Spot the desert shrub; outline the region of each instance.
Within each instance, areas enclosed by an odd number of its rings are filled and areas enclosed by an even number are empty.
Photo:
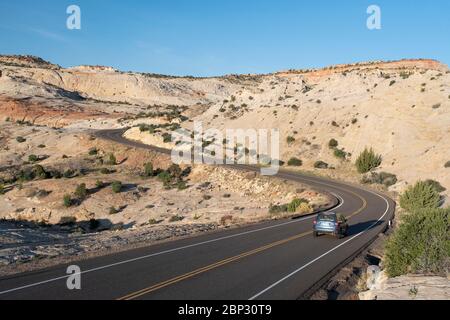
[[[176,215],[172,216],[169,220],[169,222],[178,222],[184,220],[185,217],[179,215]]]
[[[357,120],[359,119],[353,118],[351,122],[353,124],[355,124],[359,121]]]
[[[109,208],[109,215],[114,215],[120,212],[119,211],[119,210],[112,206],[112,207]]]
[[[288,166],[302,166],[303,163],[302,160],[295,157],[292,157],[288,162]]]
[[[339,127],[338,123],[336,121],[332,121],[331,124],[331,125],[335,127]]]
[[[146,124],[139,124],[139,128],[140,132],[144,132],[149,130],[149,126]]]
[[[122,183],[119,181],[114,181],[113,183],[112,181],[111,188],[112,186],[112,191],[115,193],[120,193],[122,189]]]
[[[16,141],[19,143],[22,143],[26,141],[26,139],[21,136],[17,136],[19,137],[16,137]]]
[[[372,148],[370,150],[366,148],[359,156],[356,161],[356,166],[359,173],[366,173],[380,166],[382,161],[382,159],[381,155],[375,154],[375,153]]]
[[[76,187],[75,193],[74,193],[77,198],[81,200],[85,199],[87,196],[87,190],[86,185],[84,182]]]
[[[105,185],[103,181],[99,180],[97,180],[95,186],[96,184],[96,188],[100,189],[104,187]]]
[[[165,185],[166,185],[170,184],[171,180],[171,178],[170,174],[166,171],[163,171],[158,174],[158,179]]]
[[[345,159],[347,154],[346,153],[346,152],[340,149],[335,149],[334,152],[334,156],[341,159]]]
[[[154,176],[154,172],[153,165],[151,162],[149,162],[144,165],[144,174],[146,177],[150,177]]]
[[[291,144],[295,142],[296,140],[294,137],[290,136],[288,136],[286,140],[288,144]]]
[[[400,197],[400,206],[406,210],[411,211],[423,209],[428,208],[438,208],[440,201],[440,197],[439,193],[432,184],[427,183],[423,181],[418,181],[414,186],[410,186]]]
[[[37,147],[42,149],[47,147],[46,146],[46,145],[43,144],[39,144]]]
[[[233,216],[231,215],[224,215],[226,216],[222,216],[220,220],[220,224],[225,226],[226,225],[229,223],[231,223],[233,220]]]
[[[293,200],[287,206],[287,211],[292,213],[297,212],[297,209],[304,203],[308,204],[309,203],[308,200],[304,199],[299,199],[297,198]]]
[[[430,185],[439,193],[446,191],[446,187],[445,189],[439,182],[434,180],[429,179],[424,181],[425,183]]]
[[[271,214],[275,214],[284,213],[288,211],[288,205],[284,204],[285,205],[271,205],[269,208],[269,213]]]
[[[367,184],[382,184],[386,186],[387,187],[389,187],[396,184],[398,180],[396,175],[385,172],[381,172],[379,173],[375,172],[371,172],[369,175],[365,175],[362,179],[362,183]]]
[[[155,225],[160,223],[162,222],[157,220],[153,218],[151,219],[149,219],[148,223],[151,225]]]
[[[446,168],[450,168],[450,161],[449,161],[445,163],[444,167]]]
[[[72,199],[70,195],[68,194],[67,194],[63,196],[63,205],[68,208],[68,207],[72,206]]]
[[[402,79],[406,79],[410,77],[411,75],[411,73],[410,72],[402,71],[401,73],[400,71],[400,76]]]
[[[104,175],[112,173],[108,168],[102,168],[101,170],[100,168],[100,173],[102,174],[106,174]]]
[[[332,148],[336,148],[339,144],[337,140],[335,139],[331,139],[328,144],[329,147]]]
[[[48,179],[50,175],[49,174],[41,165],[35,165],[32,169],[32,171],[35,177],[35,179],[44,180],[44,179]]]
[[[108,158],[106,162],[104,162],[108,165],[117,165],[117,160],[114,154],[112,153],[111,152],[108,156]]]
[[[329,166],[326,162],[322,161],[316,161],[314,164],[314,168],[321,169],[327,169]]]
[[[441,107],[441,104],[439,103],[436,104],[432,106],[433,109],[437,109]]]
[[[172,138],[171,134],[167,133],[165,133],[161,136],[163,137],[163,142],[166,143],[170,143],[172,140]]]
[[[75,171],[71,169],[67,169],[63,174],[63,177],[66,178],[71,178],[75,175]]]
[[[0,195],[3,195],[5,192],[5,186],[2,184],[0,184]]]
[[[187,183],[184,181],[179,181],[177,184],[177,189],[180,190],[184,190],[188,188]]]
[[[399,227],[393,235],[387,240],[385,255],[385,262],[387,274],[391,277],[395,277],[409,273],[429,273],[440,274],[449,272],[450,260],[450,239],[449,235],[450,215],[450,209],[421,209],[404,216]]]
[[[301,214],[305,214],[310,213],[314,210],[313,209],[310,204],[306,203],[307,202],[303,202],[298,206],[296,211]]]
[[[393,86],[396,82],[395,80],[392,80],[389,85],[389,86]]]
[[[36,155],[32,154],[28,156],[28,161],[32,163],[35,162],[39,161],[38,160],[38,157]]]
[[[89,150],[88,154],[92,156],[97,155],[98,153],[97,147],[96,149],[95,147],[90,149]]]
[[[178,164],[172,164],[167,170],[171,177],[175,179],[181,179],[183,174],[183,172],[181,168]]]

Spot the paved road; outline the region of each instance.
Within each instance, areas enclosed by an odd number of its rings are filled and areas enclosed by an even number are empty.
[[[350,224],[349,237],[340,240],[326,236],[314,239],[311,232],[313,217],[292,220],[272,221],[237,229],[232,229],[156,245],[83,261],[78,263],[82,271],[81,280],[82,290],[69,291],[66,286],[66,265],[0,279],[0,299],[174,299],[178,300],[217,299],[245,300],[250,299],[296,299],[309,292],[312,287],[373,240],[384,229],[394,213],[395,204],[392,200],[372,191],[334,181],[281,171],[278,176],[285,179],[301,182],[332,193],[340,199],[340,203],[334,210],[347,216]],[[99,131],[98,137],[135,147],[168,153],[168,151],[123,139],[119,130]],[[260,170],[252,167],[235,166],[239,169]]]

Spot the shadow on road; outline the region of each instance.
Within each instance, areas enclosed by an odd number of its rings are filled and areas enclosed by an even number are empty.
[[[348,236],[352,236],[364,231],[368,229],[368,228],[373,229],[383,224],[384,223],[383,219],[382,221],[378,221],[372,220],[370,221],[368,221],[356,224],[350,225],[349,226],[348,232]]]

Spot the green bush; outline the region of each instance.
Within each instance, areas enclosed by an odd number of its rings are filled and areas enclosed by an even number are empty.
[[[74,176],[75,172],[75,171],[71,169],[67,169],[63,174],[63,177],[66,178],[72,178]]]
[[[290,203],[287,206],[287,211],[292,213],[296,212],[298,207],[303,203],[309,203],[309,201],[305,199],[297,199],[299,198],[295,199]]]
[[[285,205],[271,205],[269,208],[269,213],[272,214],[286,213],[288,210],[288,205],[284,204]]]
[[[176,216],[172,216],[169,220],[169,222],[178,222],[184,220],[184,217],[183,216],[175,215]]]
[[[446,168],[450,168],[450,161],[446,162],[447,163],[443,166]]]
[[[288,136],[286,140],[288,144],[291,144],[295,142],[296,140],[294,137],[290,136]]]
[[[117,160],[114,154],[110,153],[112,154],[109,154],[108,159],[106,162],[107,165],[117,165]]]
[[[362,177],[362,183],[367,184],[382,184],[386,186],[387,187],[389,187],[396,184],[398,180],[396,175],[385,172],[381,172],[379,173],[375,172],[371,172],[370,175]]]
[[[144,164],[144,176],[149,177],[150,177],[154,176],[154,172],[153,165],[151,162]]]
[[[167,133],[165,133],[161,136],[163,137],[163,142],[166,143],[170,143],[172,140],[172,138],[171,134]]]
[[[158,174],[158,178],[164,185],[168,185],[170,184],[172,179],[171,180],[171,176],[167,171],[163,171]]]
[[[439,182],[434,180],[429,179],[424,181],[425,183],[430,185],[439,193],[446,191],[446,187],[445,189]]]
[[[402,208],[411,212],[411,211],[428,208],[432,209],[439,207],[440,199],[439,193],[432,184],[422,181],[418,181],[414,186],[410,186],[400,197],[400,205]]]
[[[99,189],[104,187],[105,185],[103,181],[99,180],[97,180],[96,183],[96,188],[97,188]]]
[[[337,140],[335,139],[331,139],[328,144],[329,147],[332,148],[336,148],[339,144]]]
[[[16,136],[16,140],[18,143],[22,143],[26,141],[26,139],[20,136],[18,136],[17,138]]]
[[[36,155],[32,154],[28,156],[28,161],[32,163],[36,162],[38,161],[38,157]]]
[[[96,149],[95,147],[90,149],[89,150],[88,154],[92,156],[97,155],[98,153],[97,147]]]
[[[184,181],[179,181],[177,184],[178,191],[179,190],[184,190],[188,188],[187,183]]]
[[[79,185],[78,185],[74,193],[77,198],[81,200],[85,199],[87,196],[87,190],[86,185],[87,184],[83,183]]]
[[[335,149],[334,152],[334,156],[340,159],[345,159],[347,155],[346,152],[340,149]]]
[[[69,194],[65,194],[67,195],[64,195],[63,200],[63,205],[68,208],[69,207],[72,205],[72,199],[70,195]]]
[[[382,162],[382,158],[381,155],[375,154],[375,153],[372,148],[370,150],[366,148],[360,155],[357,159],[355,163],[359,173],[366,173],[380,166]]]
[[[327,169],[329,166],[326,162],[322,161],[316,161],[314,164],[314,168],[321,169]]]
[[[2,184],[0,184],[0,195],[3,195],[5,192],[5,186]]]
[[[119,211],[119,210],[114,207],[110,207],[109,211],[109,215],[114,215],[120,212]]]
[[[112,181],[111,188],[112,186],[112,191],[115,193],[120,193],[122,189],[122,183],[119,181],[114,181],[113,183]]]
[[[106,174],[104,175],[109,174],[112,172],[107,168],[102,168],[100,171],[101,174]]]
[[[302,160],[295,157],[292,157],[288,162],[288,166],[302,166],[303,163]]]
[[[450,260],[450,239],[449,235],[450,217],[450,209],[421,209],[405,216],[396,232],[387,240],[385,255],[385,262],[387,274],[391,277],[395,277],[409,273],[423,273],[444,274],[449,272]]]

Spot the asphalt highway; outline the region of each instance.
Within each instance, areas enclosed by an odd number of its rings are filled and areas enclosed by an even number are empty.
[[[384,195],[367,189],[341,182],[284,171],[280,171],[277,176],[284,179],[301,182],[319,190],[323,190],[332,194],[339,200],[333,211],[344,214],[350,220],[349,236],[340,240],[330,236],[312,237],[312,224],[315,216],[266,222],[241,228],[229,229],[185,239],[173,241],[90,259],[74,263],[81,268],[81,290],[67,290],[67,264],[43,270],[16,275],[0,279],[0,299],[112,299],[131,300],[135,299],[208,300],[239,300],[298,299],[304,297],[316,286],[364,248],[385,229],[395,210],[395,203]],[[104,130],[96,133],[97,137],[132,147],[151,150],[167,154],[171,151],[123,139],[121,130]],[[233,165],[234,169],[260,171],[258,167]]]

